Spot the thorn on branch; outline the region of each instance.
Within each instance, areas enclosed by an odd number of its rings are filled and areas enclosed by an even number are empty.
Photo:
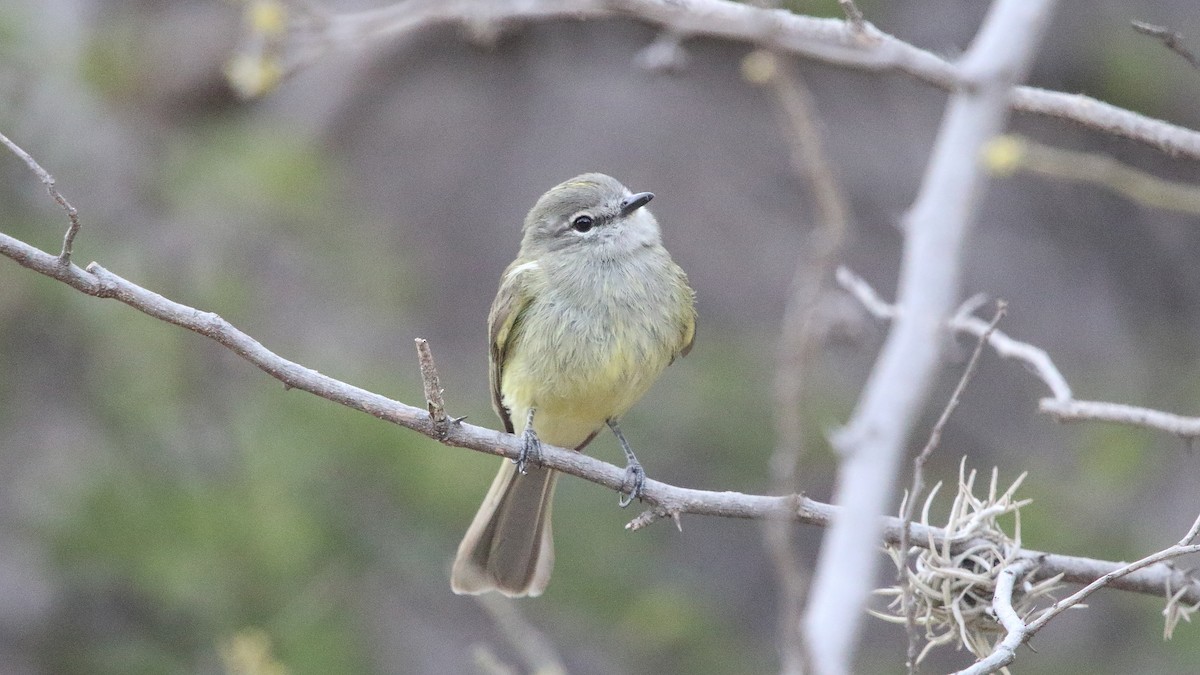
[[[427,340],[417,337],[414,342],[417,349],[426,403],[431,421],[439,439],[445,440],[449,430],[450,421],[445,411],[443,396],[444,391],[440,385],[440,381],[431,351]],[[453,422],[460,423],[462,417]]]
[[[631,531],[635,531],[648,526],[654,522],[665,517],[670,517],[674,523],[678,531],[682,532],[682,525],[679,511],[674,509],[670,509],[661,506],[657,506],[644,512],[626,524],[625,529]]]

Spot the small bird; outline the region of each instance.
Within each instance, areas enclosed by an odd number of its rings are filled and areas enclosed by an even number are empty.
[[[504,272],[489,315],[489,373],[493,406],[509,433],[515,433],[514,420],[522,424],[522,452],[516,461],[505,460],[459,547],[452,569],[451,588],[457,594],[477,594],[494,590],[511,597],[539,596],[548,584],[554,561],[551,518],[556,472],[538,465],[541,443],[581,450],[607,425],[613,432],[627,457],[626,493],[619,503],[624,507],[640,495],[645,473],[619,428],[618,419],[636,403],[669,364],[690,352],[695,334],[694,294],[684,273],[662,245],[658,224],[645,205],[655,196],[649,192],[633,193],[611,176],[590,172],[559,184],[540,197],[525,219],[520,253]]]

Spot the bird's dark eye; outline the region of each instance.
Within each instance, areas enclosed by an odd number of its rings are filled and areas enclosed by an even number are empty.
[[[592,217],[588,215],[579,215],[572,221],[571,226],[574,230],[581,233],[585,233],[592,229],[594,222]]]

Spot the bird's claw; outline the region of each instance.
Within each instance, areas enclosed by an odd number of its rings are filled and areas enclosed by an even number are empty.
[[[540,440],[530,425],[528,426],[522,434],[522,448],[517,458],[512,460],[516,465],[517,471],[521,474],[527,473],[529,463],[540,465],[542,457]]]
[[[627,485],[632,486],[627,494],[622,490],[618,505],[622,508],[629,506],[633,501],[640,498],[642,493],[645,481],[645,472],[640,463],[632,462],[626,466],[626,474],[622,484],[622,489]]]

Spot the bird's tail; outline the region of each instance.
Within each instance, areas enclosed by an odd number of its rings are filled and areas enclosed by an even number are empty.
[[[538,596],[543,592],[549,582],[554,560],[551,521],[551,507],[558,473],[542,467],[530,466],[526,474],[518,474],[515,463],[505,459],[482,504],[458,548],[451,573],[451,589],[458,594],[477,594],[494,590],[511,597]]]

